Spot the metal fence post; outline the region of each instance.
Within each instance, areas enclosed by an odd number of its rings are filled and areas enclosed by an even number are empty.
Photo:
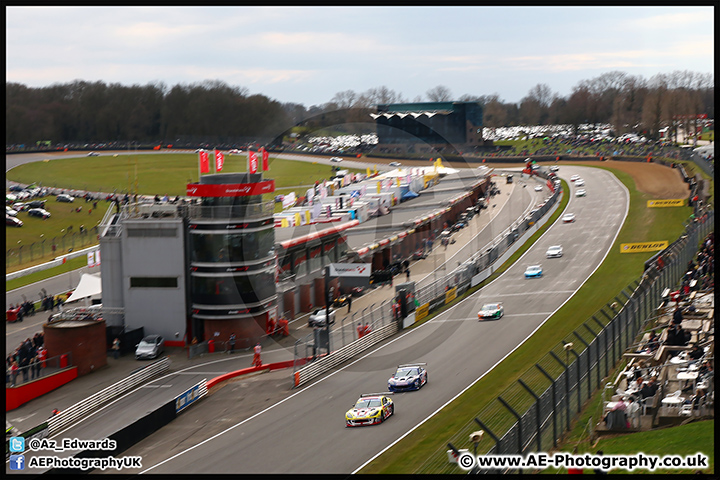
[[[496,453],[500,453],[499,451],[500,447],[500,443],[501,439],[494,434],[491,429],[484,424],[476,417],[475,416],[474,420],[480,427],[492,437],[496,444],[495,448],[496,452]]]
[[[521,379],[518,379],[518,383],[523,387],[533,396],[535,400],[536,414],[536,425],[537,451],[540,452],[542,451],[541,433],[541,420],[540,399],[531,388],[524,383]]]
[[[517,454],[522,454],[522,428],[521,417],[507,402],[502,399],[502,397],[498,396],[497,399],[504,407],[510,411],[512,415],[516,417],[517,420],[518,430]]]
[[[565,370],[564,375],[565,373],[566,408],[566,426],[567,430],[570,430],[570,410],[569,381],[568,366],[551,351],[549,353]]]
[[[585,345],[587,354],[587,363],[588,367],[587,371],[588,387],[588,398],[590,398],[592,393],[591,380],[591,352],[589,344],[575,331],[572,333]],[[599,388],[599,383],[598,386]]]
[[[552,414],[553,418],[553,447],[557,447],[557,440],[558,436],[557,431],[557,403],[556,396],[555,381],[541,366],[536,363],[535,365],[541,373],[549,379],[551,383],[551,389],[553,408]]]

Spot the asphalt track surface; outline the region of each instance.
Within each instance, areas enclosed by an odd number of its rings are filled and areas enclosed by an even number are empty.
[[[613,243],[627,214],[629,193],[612,174],[604,170],[567,166],[559,173],[566,179],[579,172],[585,180],[588,197],[574,197],[575,186],[571,186],[571,199],[566,211],[576,213],[576,222],[567,224],[558,221],[516,263],[491,284],[418,328],[402,332],[356,359],[243,420],[198,443],[184,442],[187,447],[160,461],[160,451],[144,457],[142,473],[319,473],[346,474],[355,472],[479,379],[525,340],[573,295],[602,262]],[[425,361],[429,372],[429,381],[420,391],[394,394],[395,414],[380,426],[345,428],[344,415],[361,393],[385,391],[387,380],[397,364]],[[477,312],[484,302],[504,301],[506,314],[501,320],[478,322]],[[524,279],[526,265],[543,264],[544,274],[541,279]],[[561,259],[545,259],[546,247],[562,243],[565,253]]]

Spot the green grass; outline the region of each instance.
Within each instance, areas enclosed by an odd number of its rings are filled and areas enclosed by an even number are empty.
[[[198,160],[196,154],[139,154],[129,155],[54,159],[17,166],[7,173],[7,179],[24,184],[37,183],[44,186],[109,193],[135,191],[140,195],[185,196],[187,183],[196,182],[198,178]],[[30,217],[23,211],[17,215],[24,223],[23,227],[6,229],[6,273],[19,270],[51,260],[57,256],[67,252],[71,245],[67,236],[65,249],[61,249],[60,238],[67,234],[69,227],[76,233],[82,223],[88,230],[100,223],[110,204],[103,200],[98,202],[98,208],[88,213],[93,204],[78,198],[72,204],[56,202],[53,197],[47,197],[47,208],[52,216],[46,220]],[[297,197],[304,196],[310,185],[329,178],[333,173],[331,166],[323,163],[285,160],[271,157],[269,162],[270,170],[264,173],[265,177],[275,179],[276,192],[264,196],[265,202],[273,199],[275,195],[295,192]],[[227,155],[223,173],[246,172],[246,155]],[[74,250],[98,244],[96,235],[86,235],[75,239]],[[58,246],[54,254],[51,248],[53,237]],[[22,263],[19,259],[18,249],[22,244],[23,250]],[[347,169],[353,173],[366,173],[359,169]],[[276,204],[275,212],[282,211],[282,204]],[[84,210],[79,213],[73,212],[79,205]]]
[[[598,450],[602,450],[604,455],[630,455],[640,453],[647,455],[664,456],[668,455],[691,456],[699,452],[708,457],[708,468],[702,469],[698,468],[642,470],[636,469],[631,472],[624,470],[611,470],[611,474],[692,474],[699,470],[706,474],[714,474],[714,420],[704,420],[673,427],[621,435],[612,437],[602,438],[595,444],[584,442],[577,444],[577,455],[588,453],[595,454]],[[548,468],[541,473],[547,474],[567,473],[565,469]],[[575,445],[560,450],[571,453]],[[590,473],[589,469],[584,473]]]
[[[683,231],[682,224],[688,217],[691,211],[689,207],[666,209],[646,209],[646,201],[651,197],[636,190],[633,179],[626,173],[611,170],[628,189],[630,196],[628,216],[604,262],[571,299],[528,340],[456,400],[411,433],[363,469],[362,473],[412,473],[460,430],[487,405],[493,401],[545,355],[556,344],[566,338],[586,320],[621,290],[641,275],[644,263],[652,254],[621,254],[619,243],[662,240],[674,241]]]

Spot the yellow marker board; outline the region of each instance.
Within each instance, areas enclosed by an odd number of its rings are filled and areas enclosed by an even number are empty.
[[[660,207],[677,207],[685,205],[685,199],[668,199],[664,200],[647,200],[647,208]]]
[[[668,245],[668,241],[658,241],[654,242],[628,243],[621,244],[620,248],[622,253],[632,253],[647,252],[664,250]]]

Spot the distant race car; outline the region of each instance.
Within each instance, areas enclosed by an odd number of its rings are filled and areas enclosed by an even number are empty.
[[[542,266],[540,265],[530,265],[532,266],[528,266],[525,272],[525,278],[537,278],[542,277],[543,273]]]
[[[562,219],[563,223],[571,223],[575,221],[575,214],[571,213],[567,213],[563,215]]]
[[[484,304],[481,309],[478,313],[478,319],[480,320],[496,318],[497,319],[501,318],[504,314],[504,308],[502,303],[491,303],[487,304]]]
[[[582,197],[586,196],[586,190],[584,189],[578,189],[576,192],[576,196],[578,197]]]
[[[310,316],[308,322],[308,326],[312,327],[316,326],[321,327],[325,326],[326,313],[326,309],[323,307],[315,310]],[[330,317],[330,325],[335,324],[335,310],[332,308],[329,309]]]
[[[556,165],[553,165],[549,167],[550,171],[553,172],[557,172],[559,169],[560,168]]]
[[[427,363],[415,363],[413,364],[409,364],[399,365],[396,371],[388,380],[388,391],[393,392],[411,390],[418,390],[427,383],[427,371],[424,367]]]
[[[353,408],[346,412],[346,426],[349,427],[379,424],[383,422],[394,413],[394,405],[392,400],[388,397],[392,392],[382,393],[362,394],[353,407]]]
[[[343,161],[343,159],[339,157],[332,157],[331,156],[330,161],[335,163],[339,163]]]
[[[389,166],[396,167],[400,167],[401,165],[401,163],[399,162],[391,162],[390,161]]]
[[[412,255],[412,260],[418,260],[423,259],[427,257],[427,253],[426,253],[424,248],[418,248]]]
[[[339,308],[344,306],[347,305],[348,301],[349,295],[340,295],[333,301],[333,305],[335,308]],[[331,320],[332,318],[332,312],[331,314]]]
[[[542,190],[542,186],[538,185],[539,186],[535,186],[534,190],[538,192],[541,192]]]
[[[86,155],[89,157],[99,156],[100,155],[96,152],[90,152]]]
[[[575,182],[575,185],[578,187],[584,186],[585,184],[584,180],[582,178],[578,178]]]
[[[576,174],[575,174],[570,177],[571,182],[574,182],[581,178],[580,175]]]
[[[561,245],[555,245],[549,247],[546,253],[546,257],[549,258],[559,258],[563,256],[563,250]]]

